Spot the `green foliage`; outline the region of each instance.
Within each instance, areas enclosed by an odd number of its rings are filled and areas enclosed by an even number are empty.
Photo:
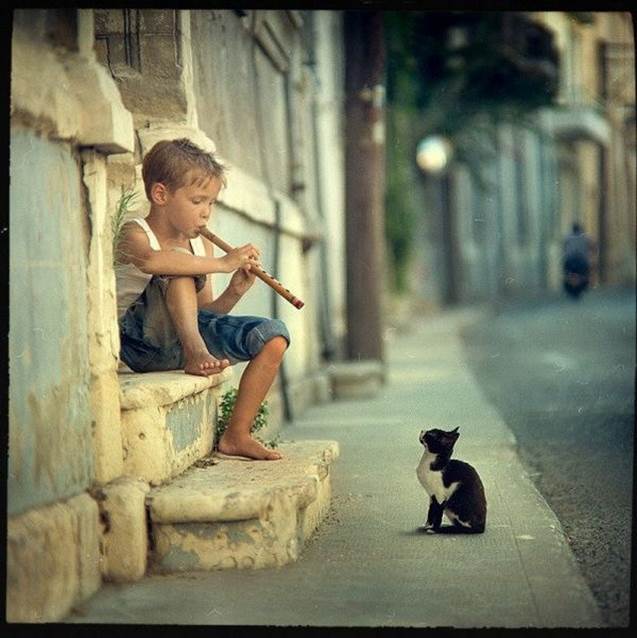
[[[222,435],[228,427],[235,405],[238,393],[238,388],[233,388],[224,393],[221,399],[220,406],[220,412],[217,421],[215,440],[218,442]],[[267,401],[263,401],[260,406],[251,428],[251,432],[255,438],[262,443],[274,448],[277,447],[279,439],[278,435],[273,439],[267,442],[262,439],[257,433],[267,426],[268,421],[269,407]]]
[[[117,203],[115,213],[111,221],[113,249],[113,262],[115,266],[119,261],[119,249],[118,247],[121,236],[121,231],[126,220],[127,214],[137,196],[133,188],[124,189]]]
[[[403,293],[407,291],[407,276],[413,243],[413,229],[417,212],[414,207],[410,180],[413,184],[413,177],[408,176],[404,166],[400,168],[401,159],[395,159],[392,179],[388,180],[385,197],[385,232],[392,269],[391,285],[394,292]]]
[[[390,264],[390,285],[395,292],[402,293],[407,292],[407,275],[413,244],[413,227],[419,211],[414,201],[413,182],[418,178],[414,169],[415,148],[418,141],[413,123],[418,118],[416,83],[413,79],[417,63],[406,47],[408,22],[402,13],[388,12],[385,17],[388,53],[388,93],[401,96],[399,101],[387,105],[387,167],[385,199],[385,234]]]
[[[550,39],[539,25],[535,25],[518,12],[454,12],[410,11],[406,12],[387,12],[385,20],[388,57],[387,97],[389,106],[409,106],[419,113],[412,123],[417,138],[435,134],[442,135],[452,140],[473,127],[476,121],[485,117],[498,121],[527,114],[542,106],[552,105],[557,91],[558,54]]]

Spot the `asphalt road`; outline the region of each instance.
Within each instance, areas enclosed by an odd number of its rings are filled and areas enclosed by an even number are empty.
[[[582,572],[598,602],[605,621],[611,626],[625,626],[629,621],[632,505],[635,362],[635,292],[631,289],[598,289],[589,292],[577,302],[566,298],[502,305],[492,317],[464,330],[463,337],[469,364],[482,390],[497,409],[517,438],[520,456],[540,491],[558,517],[567,535]]]

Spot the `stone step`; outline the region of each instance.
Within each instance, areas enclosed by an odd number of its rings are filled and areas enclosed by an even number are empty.
[[[126,372],[119,372],[122,438],[124,456],[124,474],[129,477],[142,480],[156,486],[181,473],[198,460],[209,454],[212,448],[220,398],[230,388],[233,375],[231,367],[222,372],[208,377],[188,375],[181,371],[154,372],[141,374]]]
[[[151,489],[146,499],[151,525],[151,541],[149,571],[159,573],[236,568],[258,568],[282,565],[297,559],[304,545],[328,511],[331,499],[330,465],[339,455],[338,443],[334,441],[284,442],[278,446],[284,458],[278,461],[251,461],[211,458],[203,460],[166,485]]]
[[[382,362],[377,360],[364,360],[360,361],[348,361],[333,363],[328,367],[332,386],[332,393],[335,399],[364,399],[374,397],[381,389],[383,382],[384,374]]]

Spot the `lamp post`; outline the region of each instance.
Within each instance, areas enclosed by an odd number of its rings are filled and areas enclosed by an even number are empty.
[[[439,194],[441,221],[442,248],[444,268],[445,290],[445,303],[453,303],[457,301],[457,269],[456,260],[457,250],[456,243],[455,221],[450,199],[451,182],[448,170],[453,154],[453,147],[447,139],[438,135],[431,135],[422,139],[418,144],[416,150],[416,163],[425,177],[433,177],[434,187]]]

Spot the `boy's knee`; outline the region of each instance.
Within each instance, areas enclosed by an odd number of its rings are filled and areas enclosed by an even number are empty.
[[[266,340],[264,344],[264,349],[272,356],[280,360],[283,356],[289,345],[290,341],[289,333],[285,324],[280,319],[270,319],[261,327],[262,333]]]
[[[287,349],[288,345],[287,341],[281,336],[276,336],[267,341],[264,345],[260,353],[261,360],[267,365],[278,367],[282,362],[286,348]]]
[[[287,349],[288,345],[288,341],[282,336],[276,336],[271,339],[265,344],[264,348],[267,348],[270,352],[276,356],[282,357]]]

